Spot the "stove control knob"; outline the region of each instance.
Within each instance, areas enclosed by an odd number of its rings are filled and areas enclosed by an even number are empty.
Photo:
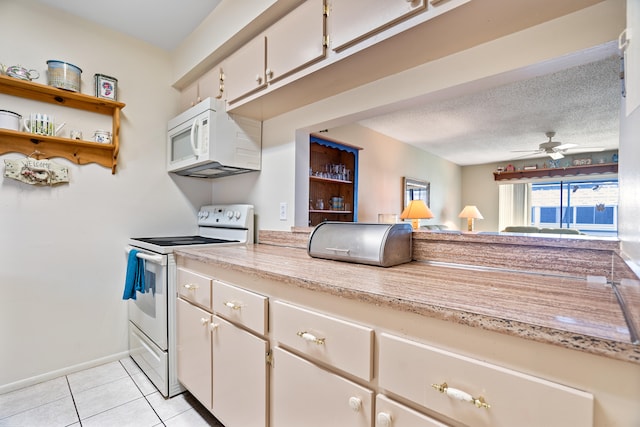
[[[228,219],[232,219],[234,215],[234,212],[232,210],[228,210],[226,213],[226,215]]]
[[[241,212],[239,211],[235,211],[234,213],[235,219],[240,219],[241,216]]]
[[[201,219],[205,219],[209,217],[209,212],[207,211],[200,211],[199,214],[199,218]]]

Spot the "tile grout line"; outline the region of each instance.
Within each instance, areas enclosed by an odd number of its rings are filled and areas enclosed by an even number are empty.
[[[145,400],[152,410],[156,415],[160,421],[161,425],[166,427],[166,425],[161,417],[151,403],[147,398],[147,397],[142,390],[138,385],[133,378],[131,374],[126,368],[120,359],[119,361],[118,361],[132,381],[136,387],[140,392],[142,396]],[[157,423],[156,426],[158,425]]]
[[[74,409],[76,413],[80,427],[82,427],[82,421],[80,417],[73,392],[70,386],[69,380],[67,375],[65,375],[65,379],[74,407]]]

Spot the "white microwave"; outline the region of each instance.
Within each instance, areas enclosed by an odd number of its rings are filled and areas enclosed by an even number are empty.
[[[167,171],[181,175],[205,178],[213,178],[261,170],[261,154],[262,122],[226,113],[223,101],[212,98],[207,98],[169,121],[168,126]]]

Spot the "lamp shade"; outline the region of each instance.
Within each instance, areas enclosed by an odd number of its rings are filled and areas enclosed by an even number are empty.
[[[474,219],[484,219],[482,215],[476,206],[472,205],[466,205],[459,215],[458,214],[459,218],[467,218],[468,231],[472,232],[474,228]]]
[[[479,219],[483,219],[482,215],[476,206],[472,205],[466,205],[459,215],[459,218],[465,218],[470,219],[468,218]]]
[[[433,218],[434,216],[424,201],[420,199],[416,199],[409,202],[409,203],[400,216],[401,219],[412,219],[412,225],[414,229],[418,228],[419,219],[424,219]]]

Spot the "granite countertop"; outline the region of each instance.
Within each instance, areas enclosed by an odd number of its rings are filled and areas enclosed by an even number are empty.
[[[313,258],[302,248],[256,244],[247,246],[231,246],[177,250],[176,254],[208,263],[220,264],[227,268],[307,289],[374,304],[493,331],[640,364],[640,346],[633,345],[622,311],[610,286],[577,278],[484,268],[478,268],[437,265],[416,261],[387,268]]]

